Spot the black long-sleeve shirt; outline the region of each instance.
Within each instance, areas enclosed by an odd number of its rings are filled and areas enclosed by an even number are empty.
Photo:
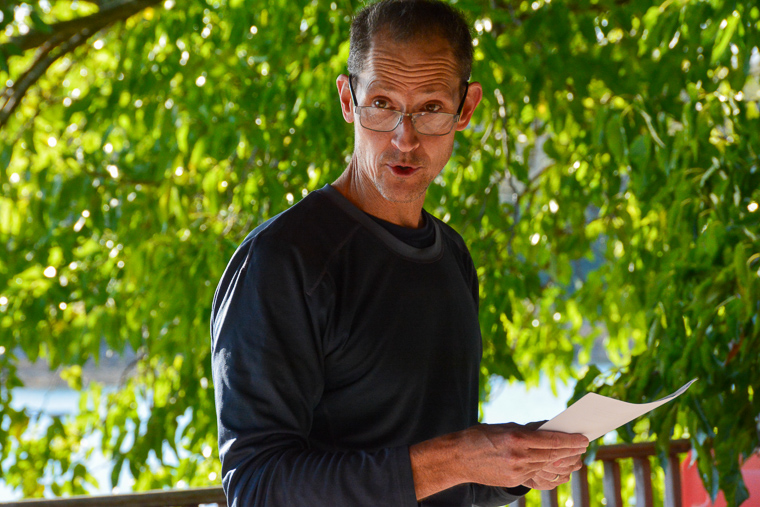
[[[478,292],[475,268],[461,237],[446,224],[426,214],[426,220],[436,229],[433,245],[418,249],[396,238],[328,185],[254,230],[235,252],[217,288],[212,314],[212,355],[223,484],[230,506],[417,506],[408,449],[415,443],[477,424],[478,372],[482,349],[477,313]],[[426,499],[420,505],[503,505],[517,498],[503,489],[465,483]]]

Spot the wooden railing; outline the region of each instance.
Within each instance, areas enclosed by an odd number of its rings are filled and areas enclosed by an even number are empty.
[[[0,503],[0,507],[93,507],[97,506],[120,507],[197,507],[201,505],[211,505],[226,506],[226,500],[221,487],[195,489],[155,491],[115,495],[74,497],[70,498],[38,500],[25,500],[9,503]],[[657,454],[653,443],[642,444],[601,446],[597,451],[596,460],[602,461],[604,470],[604,495],[606,499],[606,507],[623,507],[621,484],[620,460],[632,459],[636,486],[635,493],[637,507],[653,507],[652,480],[652,472],[649,458]],[[688,440],[671,441],[668,464],[665,470],[664,507],[681,507],[681,483],[679,463],[679,455],[691,449]],[[571,477],[571,494],[574,507],[590,507],[588,470],[585,466]],[[541,507],[558,507],[557,489],[541,492]],[[513,504],[522,507],[526,506],[524,497]]]
[[[223,507],[227,505],[226,498],[221,487],[214,487],[191,489],[182,489],[140,492],[116,495],[90,496],[82,496],[69,498],[24,500],[11,503],[0,503],[1,507],[123,507],[197,507],[201,505],[216,505]]]
[[[652,481],[653,477],[649,457],[657,455],[654,443],[641,443],[604,446],[599,448],[595,459],[602,462],[604,471],[603,488],[607,507],[623,507],[621,481],[620,460],[632,458],[635,483],[635,507],[653,507]],[[665,468],[664,507],[682,507],[681,493],[680,460],[679,455],[689,451],[691,447],[688,440],[671,441],[667,464]],[[588,468],[585,466],[571,476],[571,495],[574,507],[590,507]],[[542,507],[558,507],[558,494],[556,489],[540,493]],[[526,503],[524,498],[515,503],[519,507],[524,507]]]

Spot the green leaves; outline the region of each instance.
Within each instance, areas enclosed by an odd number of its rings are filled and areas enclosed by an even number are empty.
[[[93,482],[69,451],[102,427],[101,447],[114,464],[110,480],[132,474],[137,489],[219,482],[207,328],[214,288],[237,244],[255,226],[341,174],[352,148],[351,125],[344,124],[335,97],[335,77],[344,71],[352,3],[277,2],[257,11],[243,2],[192,2],[145,10],[104,31],[51,68],[32,88],[0,134],[0,239],[6,250],[0,265],[0,329],[0,403],[3,409],[0,443],[4,457],[27,452],[27,461],[0,460],[4,479],[31,497],[44,494],[37,480],[47,466],[65,468],[48,491],[60,495],[86,490]],[[553,383],[578,380],[576,397],[591,389],[632,401],[651,401],[698,375],[703,380],[670,411],[630,426],[620,438],[691,437],[709,490],[740,500],[744,494],[736,475],[739,458],[757,447],[757,400],[760,296],[760,183],[756,53],[760,44],[757,8],[747,2],[597,2],[593,5],[552,2],[497,7],[477,0],[458,3],[478,26],[474,77],[485,92],[470,128],[457,135],[453,158],[428,192],[426,207],[463,234],[479,270],[484,351],[482,379],[497,375],[535,385],[543,374]],[[81,414],[60,421],[40,439],[24,436],[33,419],[9,406],[13,387],[19,385],[14,359],[22,354],[32,361],[45,360],[82,393]],[[114,353],[136,352],[136,361],[116,391],[102,390],[82,377],[81,365],[98,357],[103,344]],[[0,82],[17,82],[34,58],[0,40]],[[25,23],[38,30],[83,14],[61,0],[48,13],[35,4]],[[602,344],[615,365],[604,373],[590,364],[594,347]],[[22,30],[9,8],[0,26]],[[737,411],[722,417],[727,402]]]
[[[720,60],[727,49],[737,28],[740,26],[740,15],[738,11],[734,11],[731,16],[721,21],[719,26],[720,28],[716,38],[711,57],[711,63],[715,63]]]
[[[628,144],[625,131],[623,127],[620,114],[615,113],[608,120],[605,127],[605,139],[609,152],[613,154],[614,159],[618,166],[623,166],[627,165],[628,159]]]

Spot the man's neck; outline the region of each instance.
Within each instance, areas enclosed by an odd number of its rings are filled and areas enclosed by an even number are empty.
[[[359,177],[359,173],[356,169],[356,163],[353,158],[347,168],[332,185],[342,195],[358,208],[367,213],[381,219],[403,227],[418,228],[424,226],[424,220],[422,213],[425,195],[414,201],[408,202],[392,202],[383,197],[374,184]]]

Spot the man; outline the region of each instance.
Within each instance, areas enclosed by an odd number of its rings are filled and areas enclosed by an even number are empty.
[[[460,235],[422,209],[426,190],[451,156],[455,132],[464,129],[483,94],[479,83],[468,83],[473,48],[467,25],[456,11],[437,1],[385,1],[362,10],[352,24],[349,74],[336,79],[344,120],[354,124],[355,150],[343,175],[252,232],[235,253],[218,287],[212,314],[212,353],[224,487],[230,506],[328,506],[505,505],[532,488],[549,489],[567,481],[589,443],[584,436],[536,431],[533,425],[477,425],[478,375],[482,349],[477,313],[478,295],[476,270]]]

